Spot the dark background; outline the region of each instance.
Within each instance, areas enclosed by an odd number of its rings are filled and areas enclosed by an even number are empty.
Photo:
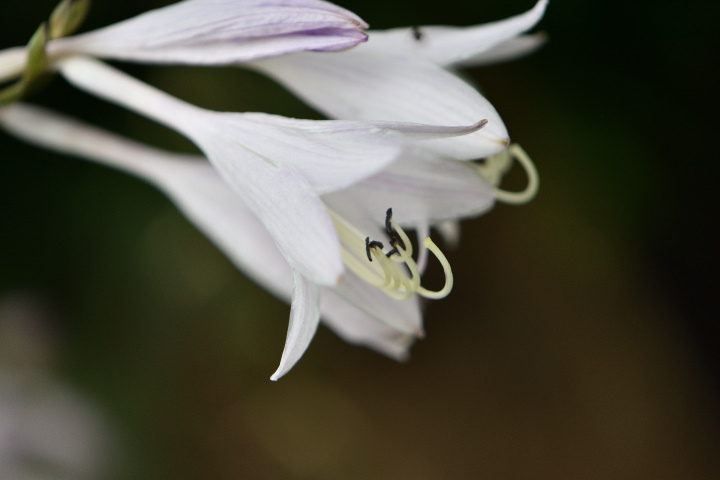
[[[536,55],[514,62],[466,72],[500,111],[512,136],[534,159],[541,173],[541,191],[535,202],[523,207],[498,206],[486,216],[464,223],[461,247],[448,253],[456,274],[456,288],[448,299],[430,304],[426,313],[427,337],[413,348],[411,362],[399,365],[368,350],[347,345],[323,327],[299,365],[277,384],[267,380],[281,358],[289,309],[247,280],[152,187],[116,171],[39,150],[0,134],[0,294],[31,292],[48,306],[57,347],[55,370],[60,377],[92,397],[107,411],[125,446],[127,459],[117,478],[152,479],[441,479],[710,479],[718,476],[718,336],[717,131],[720,2],[712,1],[642,1],[629,3],[553,0],[538,29],[551,39]],[[218,110],[263,111],[299,117],[320,117],[266,78],[242,70],[125,66],[126,70],[188,101]],[[439,2],[341,1],[376,28],[430,24],[470,25],[504,18],[532,8],[531,0],[458,0]],[[146,120],[77,92],[58,80],[33,100],[165,148],[193,150],[187,141]],[[0,47],[23,44],[54,6],[54,1],[7,2],[0,17]],[[84,29],[97,28],[169,2],[96,1]]]

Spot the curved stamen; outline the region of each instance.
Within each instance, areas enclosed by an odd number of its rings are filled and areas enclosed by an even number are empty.
[[[410,272],[410,287],[412,291],[417,291],[420,286],[420,273],[416,262],[412,258],[407,250],[399,249],[399,253],[403,261],[407,267]]]
[[[383,255],[378,255],[378,260],[383,266],[386,273],[391,279],[391,284],[384,290],[386,294],[395,299],[404,300],[411,298],[413,291],[408,279],[399,269],[398,265],[394,263],[389,259]]]
[[[406,249],[408,256],[412,256],[413,250],[412,243],[407,235],[401,227],[390,217],[389,222],[393,230],[393,232],[399,236],[400,242],[397,246],[399,248]]]
[[[497,200],[506,203],[516,205],[526,203],[533,199],[539,190],[539,175],[532,161],[523,149],[517,144],[511,144],[502,152],[486,159],[484,164],[479,164],[475,165],[476,171],[495,187],[494,193]],[[525,171],[528,179],[527,185],[524,190],[517,192],[512,192],[498,188],[503,176],[505,175],[512,165],[513,160],[517,160]]]
[[[399,246],[403,248],[407,248],[405,242],[400,238],[399,238],[395,229],[392,224],[392,208],[388,208],[386,212],[385,226],[387,234],[391,237],[391,242],[395,241],[399,242]]]
[[[345,248],[341,250],[343,263],[353,272],[369,284],[382,289],[385,289],[390,281],[390,278],[384,274],[384,271],[378,272],[368,266],[369,262],[362,261],[357,258]]]
[[[508,148],[497,154],[490,157],[479,160],[479,162],[470,164],[480,175],[491,184],[496,187],[500,184],[504,175],[508,172],[512,165],[513,160]]]
[[[373,255],[377,260],[380,265],[385,276],[386,285],[385,290],[390,291],[394,291],[398,289],[400,285],[394,270],[393,269],[394,266],[387,258],[382,252],[377,249],[373,249],[372,252]]]
[[[518,161],[524,169],[528,178],[528,182],[526,187],[523,191],[517,192],[511,192],[495,187],[495,195],[498,200],[506,203],[515,204],[521,204],[526,203],[533,199],[539,190],[539,176],[537,170],[532,161],[523,149],[518,144],[512,144],[507,149],[512,156]]]
[[[440,291],[429,291],[420,285],[417,290],[418,294],[426,298],[433,299],[438,299],[446,297],[452,289],[454,282],[454,278],[451,267],[447,259],[441,251],[428,236],[424,242],[424,246],[435,255],[437,259],[441,262],[445,276],[445,285]]]
[[[386,288],[390,281],[384,273],[384,272],[377,262],[368,262],[363,260],[362,252],[367,248],[364,242],[362,234],[351,224],[335,212],[330,209],[327,210],[330,215],[341,241],[341,251],[343,262],[348,268],[368,283],[379,288]],[[374,247],[369,251],[375,251]]]
[[[355,227],[333,211],[329,211],[341,241],[343,261],[348,268],[368,283],[383,290],[391,299],[408,300],[416,293],[427,298],[437,299],[446,296],[452,288],[453,278],[450,266],[446,258],[428,236],[423,245],[437,257],[442,264],[446,279],[444,287],[438,291],[430,291],[421,286],[421,276],[417,263],[412,257],[413,249],[411,240],[406,233],[392,218],[392,210],[388,209],[385,223],[386,231],[390,237],[391,250],[385,253],[383,243],[363,236]]]
[[[420,285],[420,275],[417,266],[415,262],[406,250],[400,247],[396,247],[401,260],[395,259],[395,264],[387,257],[383,260],[388,266],[388,270],[392,272],[393,280],[390,290],[399,290],[401,286],[405,290],[397,295],[393,294],[393,298],[405,300],[410,298],[414,292],[416,292]],[[406,274],[400,265],[404,263],[410,272],[410,279]]]

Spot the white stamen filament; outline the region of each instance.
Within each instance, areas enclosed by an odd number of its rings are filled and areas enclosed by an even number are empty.
[[[539,175],[532,161],[524,150],[517,144],[511,144],[502,152],[486,159],[484,164],[476,164],[475,167],[479,174],[494,186],[494,194],[496,199],[502,202],[515,205],[527,203],[534,198],[539,189]],[[528,180],[525,190],[517,192],[512,192],[499,188],[502,178],[507,172],[511,168],[513,160],[517,160],[526,172]]]
[[[441,299],[448,295],[452,289],[454,281],[454,277],[453,277],[450,264],[445,256],[428,236],[424,241],[424,245],[428,250],[432,252],[441,263],[446,279],[444,287],[439,291],[429,291],[421,286],[418,287],[417,293],[426,298],[433,299]]]
[[[388,252],[376,245],[367,246],[365,242],[366,237],[352,225],[334,211],[328,210],[340,237],[343,261],[350,270],[368,283],[381,289],[392,298],[400,300],[410,299],[414,293],[430,299],[441,299],[448,295],[452,289],[453,283],[453,274],[449,263],[445,256],[428,236],[424,241],[424,246],[437,257],[441,264],[445,275],[445,285],[440,291],[431,291],[421,286],[421,276],[416,262],[412,257],[413,250],[411,241],[405,232],[394,220],[390,219],[391,226],[405,246],[404,249],[398,241],[392,246],[397,250],[397,255],[386,256]],[[368,250],[373,261],[368,261],[367,256]]]

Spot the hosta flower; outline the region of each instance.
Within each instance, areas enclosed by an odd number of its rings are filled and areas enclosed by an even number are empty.
[[[47,53],[52,60],[71,55],[84,54],[107,58],[141,62],[199,64],[227,64],[303,50],[334,51],[345,49],[367,39],[363,29],[368,26],[353,13],[323,0],[185,0],[91,32],[71,37],[54,39],[47,44]],[[0,81],[18,75],[24,68],[27,50],[22,47],[0,52]],[[54,23],[51,18],[50,29],[51,38],[65,35],[62,27],[53,28]]]
[[[132,142],[36,107],[16,103],[0,110],[0,126],[18,136],[36,144],[110,165],[143,178],[164,191],[190,220],[214,242],[237,266],[274,294],[286,300],[292,299],[290,326],[281,364],[273,379],[277,379],[290,369],[306,349],[322,316],[325,323],[347,341],[368,346],[395,358],[405,358],[408,347],[415,338],[422,335],[422,322],[417,293],[431,298],[444,295],[451,286],[452,275],[445,259],[431,242],[425,241],[437,254],[446,270],[448,284],[439,292],[429,292],[420,285],[418,268],[411,257],[412,248],[403,231],[384,210],[391,204],[400,219],[406,214],[419,221],[446,220],[481,212],[491,204],[492,192],[480,177],[472,174],[463,162],[439,162],[432,156],[404,156],[355,186],[344,188],[322,197],[322,207],[330,214],[347,270],[340,284],[332,286],[317,285],[291,269],[266,227],[209,163],[200,158],[164,152]],[[308,229],[297,240],[312,249],[320,238]],[[388,220],[386,228],[378,227],[378,221]],[[377,243],[384,242],[384,251]]]
[[[257,113],[229,113],[204,110],[163,93],[96,60],[82,57],[73,57],[59,63],[60,72],[74,85],[137,111],[182,133],[196,143],[220,173],[264,224],[293,268],[305,277],[320,284],[333,285],[339,281],[344,270],[338,239],[330,217],[319,198],[320,194],[340,189],[369,176],[394,160],[405,146],[440,137],[468,134],[485,126],[485,120],[466,127],[428,126],[408,123],[298,120]]]
[[[538,187],[533,164],[519,147],[509,144],[508,132],[496,110],[478,91],[450,70],[454,66],[494,61],[523,54],[539,45],[539,37],[517,36],[532,27],[543,14],[547,1],[541,0],[532,11],[505,21],[475,28],[419,27],[372,33],[369,43],[348,51],[334,52],[364,39],[354,35],[363,24],[354,16],[354,27],[337,35],[334,27],[312,29],[310,33],[342,40],[316,48],[310,39],[284,42],[303,30],[291,14],[289,37],[282,27],[277,39],[265,16],[251,29],[258,37],[241,36],[245,54],[225,54],[232,49],[215,48],[216,32],[195,35],[180,19],[160,10],[91,34],[50,42],[38,57],[77,87],[134,110],[186,135],[203,151],[210,164],[155,151],[17,104],[0,113],[5,128],[34,142],[109,163],[142,176],[162,188],[233,261],[270,290],[293,301],[287,340],[275,380],[287,372],[302,355],[315,333],[320,316],[343,337],[401,358],[412,340],[423,334],[417,296],[440,299],[453,287],[448,261],[429,238],[420,242],[418,259],[401,225],[415,227],[423,240],[431,225],[451,226],[457,219],[483,213],[498,199],[513,202],[527,201]],[[251,67],[270,74],[334,121],[297,120],[256,113],[211,112],[189,105],[76,52],[122,59],[152,62],[201,63],[206,50],[209,63],[249,61]],[[437,292],[424,289],[420,277],[428,251],[437,256],[446,274],[446,285]],[[529,185],[525,192],[509,193],[496,188],[514,158],[528,171]],[[226,3],[219,0],[189,0],[174,8],[203,7]],[[325,9],[346,19],[352,15],[330,6]],[[157,42],[151,31],[157,23],[164,41]],[[0,53],[0,73],[11,62]],[[286,8],[289,2],[262,5]],[[140,31],[140,39],[121,33]],[[170,27],[161,25],[169,18],[176,18]],[[322,50],[323,54],[297,50]]]

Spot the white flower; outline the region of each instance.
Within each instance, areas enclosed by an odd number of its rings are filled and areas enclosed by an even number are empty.
[[[363,30],[368,25],[353,13],[328,2],[320,0],[185,0],[85,34],[50,41],[47,46],[48,55],[54,60],[70,55],[84,54],[106,58],[140,62],[200,64],[213,65],[233,63],[304,50],[321,51],[335,51],[349,48],[367,38]],[[16,76],[25,68],[26,48],[20,47],[0,52],[0,81]]]
[[[387,242],[388,235],[376,224],[384,219],[384,210],[390,204],[401,217],[407,210],[411,217],[426,223],[430,219],[450,219],[485,210],[492,204],[492,193],[487,184],[460,162],[439,162],[433,156],[404,157],[358,184],[324,196],[324,210],[332,205],[333,232],[340,240],[343,260],[348,268],[342,282],[334,286],[323,286],[308,280],[289,266],[266,227],[212,167],[201,158],[167,153],[138,144],[36,107],[14,104],[0,110],[0,126],[19,137],[54,150],[101,162],[146,179],[166,193],[192,222],[212,240],[238,267],[275,295],[286,300],[292,299],[290,326],[281,364],[273,379],[283,375],[295,364],[307,347],[315,332],[321,315],[326,324],[347,341],[368,346],[397,359],[403,359],[411,342],[422,333],[422,321],[416,292],[431,297],[444,294],[451,287],[452,275],[442,254],[437,253],[448,273],[448,283],[441,293],[428,292],[420,286],[417,268],[410,257],[410,245],[389,259],[378,248],[366,246],[366,237]],[[311,231],[304,231],[303,236],[313,235],[309,248],[322,239]],[[413,274],[411,279],[401,267],[406,264]],[[407,301],[396,301],[397,296],[409,297]],[[374,262],[367,261],[367,254],[373,255]],[[400,237],[402,230],[393,222]]]
[[[373,32],[370,42],[350,51],[320,54],[301,52],[253,61],[251,66],[272,76],[336,121],[305,121],[255,113],[238,114],[207,111],[184,103],[88,57],[51,58],[55,67],[74,85],[156,120],[188,136],[205,154],[214,168],[207,164],[157,152],[18,104],[0,112],[0,122],[7,129],[34,142],[96,160],[108,162],[139,175],[159,186],[237,265],[279,296],[293,299],[285,350],[274,380],[285,374],[299,360],[315,333],[320,317],[347,340],[368,345],[394,357],[402,357],[413,339],[423,334],[417,295],[440,299],[452,288],[452,274],[446,259],[428,237],[422,242],[417,262],[412,257],[412,245],[400,225],[416,227],[422,239],[431,225],[450,225],[458,219],[483,213],[498,199],[518,203],[530,199],[537,189],[537,173],[522,149],[509,143],[507,131],[495,108],[475,89],[449,70],[454,66],[496,61],[529,52],[540,43],[541,37],[517,36],[540,20],[547,2],[542,0],[528,13],[494,24],[471,28],[426,27]],[[152,42],[136,49],[111,27],[98,35],[133,57],[111,56],[146,61],[198,63],[194,53],[180,47],[175,58],[166,47],[157,57]],[[422,288],[420,278],[428,248],[446,270],[446,286],[436,293]],[[496,188],[514,157],[526,168],[530,182],[525,192],[509,193]],[[267,40],[267,23],[258,28],[267,48],[260,56],[284,53]],[[387,207],[394,207],[399,221],[383,213]],[[62,50],[59,42],[48,48],[51,56]],[[108,46],[87,53],[108,55]],[[465,161],[485,158],[481,166]],[[193,0],[209,6],[210,0]]]
[[[344,271],[338,239],[330,217],[319,198],[320,194],[343,188],[376,172],[396,158],[406,145],[440,137],[463,135],[479,130],[486,122],[476,122],[466,127],[439,127],[393,122],[318,121],[298,120],[257,113],[229,113],[204,110],[181,101],[93,59],[81,57],[72,57],[58,63],[59,71],[73,84],[104,98],[130,108],[186,135],[203,151],[214,166],[263,223],[292,267],[305,277],[318,284],[333,285],[339,281]]]

